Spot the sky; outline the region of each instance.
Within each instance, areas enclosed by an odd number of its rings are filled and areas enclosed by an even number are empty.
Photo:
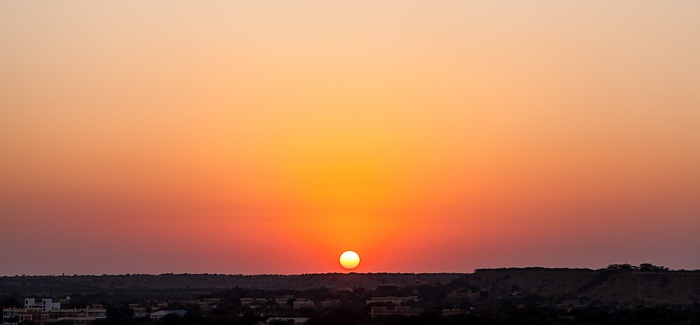
[[[27,1],[0,1],[0,275],[169,273],[284,274],[344,272],[337,260],[343,251],[354,250],[362,257],[356,272],[469,272],[479,268],[538,266],[600,268],[619,263],[650,263],[677,269],[700,269],[700,2],[696,1],[219,1]]]

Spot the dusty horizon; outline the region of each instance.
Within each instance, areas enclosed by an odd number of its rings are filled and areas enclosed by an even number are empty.
[[[528,267],[506,267],[484,268],[478,268],[468,272],[375,272],[338,271],[332,272],[298,273],[282,274],[284,273],[266,273],[252,274],[241,273],[237,274],[229,273],[161,273],[157,274],[149,273],[134,273],[112,274],[107,273],[103,274],[30,274],[0,275],[3,277],[20,277],[24,276],[31,277],[35,276],[40,277],[71,277],[75,276],[79,277],[84,276],[149,276],[174,275],[181,276],[181,275],[206,276],[242,276],[246,277],[255,276],[293,276],[316,275],[366,275],[389,274],[405,275],[414,274],[418,275],[423,274],[473,274],[477,271],[482,270],[536,270],[540,269],[545,270],[584,270],[597,271],[606,269],[606,267],[594,269],[595,268],[586,268],[546,267],[530,266]],[[668,269],[667,272],[695,272],[700,271],[700,269]],[[619,264],[610,264],[613,265],[621,265]]]

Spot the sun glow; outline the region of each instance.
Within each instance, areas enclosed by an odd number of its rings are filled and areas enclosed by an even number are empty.
[[[343,253],[342,253],[340,257],[340,263],[344,268],[349,270],[355,268],[359,265],[360,261],[359,255],[356,252],[352,251],[347,251]]]

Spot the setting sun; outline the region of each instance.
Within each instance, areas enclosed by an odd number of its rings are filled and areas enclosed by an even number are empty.
[[[342,253],[340,257],[340,263],[344,268],[349,270],[355,268],[359,265],[360,261],[359,255],[356,252],[352,251],[347,251],[343,253]]]

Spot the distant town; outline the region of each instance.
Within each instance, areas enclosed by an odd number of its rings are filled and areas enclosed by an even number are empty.
[[[130,324],[153,325],[282,324],[513,324],[637,324],[643,322],[665,324],[700,324],[700,271],[671,270],[649,264],[638,265],[616,264],[603,269],[508,268],[504,269],[482,269],[466,274],[454,273],[420,274],[373,273],[278,275],[163,274],[159,275],[104,275],[10,276],[0,277],[0,304],[2,308],[2,325],[77,325],[86,324],[107,325]]]

